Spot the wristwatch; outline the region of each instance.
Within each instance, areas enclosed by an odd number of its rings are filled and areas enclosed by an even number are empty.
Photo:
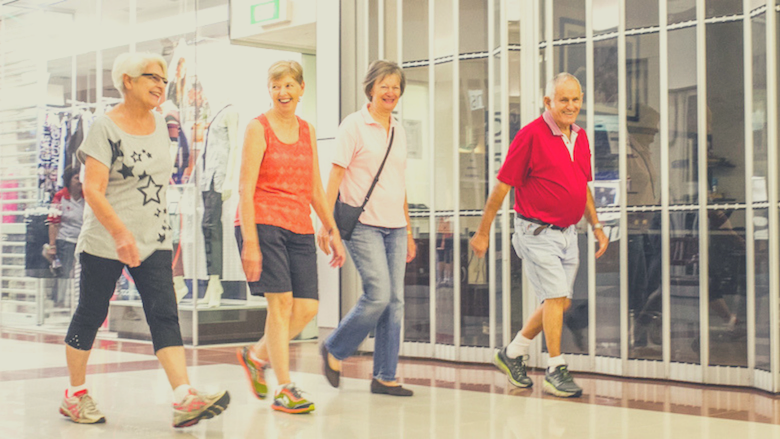
[[[594,231],[598,229],[603,229],[603,227],[601,223],[599,222],[597,223],[592,225],[592,228]]]

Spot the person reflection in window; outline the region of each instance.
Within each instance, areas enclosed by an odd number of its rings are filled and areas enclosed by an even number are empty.
[[[630,214],[628,223],[629,301],[629,309],[634,318],[634,332],[633,347],[647,346],[648,326],[654,322],[660,323],[660,301],[648,304],[650,296],[660,288],[661,263],[660,216],[654,212],[638,212]],[[627,206],[656,206],[659,200],[659,185],[658,174],[652,156],[652,148],[659,130],[660,115],[657,110],[642,103],[638,108],[638,120],[628,122],[629,148],[627,156]],[[660,333],[653,332],[653,342],[660,344]],[[661,325],[654,325],[656,329]]]

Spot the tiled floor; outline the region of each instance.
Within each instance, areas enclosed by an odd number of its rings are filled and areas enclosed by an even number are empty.
[[[229,409],[221,416],[188,429],[174,430],[171,426],[171,392],[148,343],[108,340],[98,341],[91,357],[88,382],[100,409],[107,415],[107,424],[91,426],[73,424],[56,411],[68,379],[61,336],[0,328],[0,438],[335,438],[645,438],[780,438],[780,399],[758,391],[628,380],[577,374],[575,379],[586,389],[583,398],[563,401],[540,393],[541,373],[532,373],[536,386],[525,391],[508,386],[504,376],[491,367],[410,360],[403,360],[398,372],[403,382],[417,393],[411,398],[396,398],[369,394],[371,358],[363,355],[346,362],[341,389],[332,389],[319,373],[321,366],[316,343],[296,343],[291,350],[293,378],[318,406],[311,415],[288,415],[271,411],[269,403],[253,397],[235,357],[235,347],[187,349],[192,382],[202,390],[228,389],[233,397]]]

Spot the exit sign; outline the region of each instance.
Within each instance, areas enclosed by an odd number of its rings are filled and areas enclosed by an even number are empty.
[[[250,6],[250,23],[265,25],[281,23],[290,21],[289,14],[289,0],[268,0]]]

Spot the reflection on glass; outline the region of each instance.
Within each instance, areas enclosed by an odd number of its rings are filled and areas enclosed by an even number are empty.
[[[561,349],[563,353],[587,354],[589,350],[588,338],[589,318],[588,283],[588,247],[587,243],[588,237],[585,227],[578,227],[577,233],[580,264],[575,278],[571,306],[564,316],[564,327],[562,332]],[[600,325],[602,316],[598,315]],[[544,347],[546,353],[546,341]]]
[[[752,113],[753,143],[753,176],[751,189],[754,203],[768,202],[767,191],[768,160],[767,153],[767,69],[759,66],[765,66],[767,61],[766,44],[766,13],[752,18],[753,80],[753,109]],[[753,225],[754,229],[754,270],[756,327],[755,368],[770,371],[769,288],[768,209],[754,209]]]
[[[553,36],[554,40],[584,37],[586,28],[585,24],[586,16],[585,3],[581,0],[556,0],[553,4]]]
[[[496,309],[495,313],[496,325],[496,333],[494,341],[494,346],[503,346],[503,296],[504,292],[503,287],[503,273],[504,249],[502,243],[502,222],[499,220],[494,222],[493,229],[495,232],[495,245],[492,251],[495,253],[495,265],[493,268],[495,275],[495,293]],[[520,319],[522,317],[522,302],[518,306]],[[513,253],[511,246],[505,250]]]
[[[368,25],[368,62],[378,59],[379,31],[378,6],[378,0],[367,0],[369,10],[367,27]]]
[[[429,66],[404,69],[406,80],[406,87],[401,101],[403,118],[402,122],[407,136],[407,174],[409,181],[415,184],[407,184],[407,198],[410,211],[425,211],[430,209],[430,168],[428,143],[429,129]]]
[[[509,232],[510,236],[510,271],[510,309],[509,313],[510,317],[510,333],[507,338],[511,339],[518,332],[522,329],[523,323],[523,294],[522,281],[523,277],[522,260],[511,245],[511,237],[514,232],[515,213],[512,209],[509,222],[510,228]],[[504,343],[500,338],[496,345],[501,347]]]
[[[743,25],[740,21],[721,23],[707,24],[707,84],[708,148],[707,152],[709,199],[714,203],[745,202],[744,131],[744,104]]]
[[[398,61],[398,55],[397,51],[398,43],[398,20],[397,13],[399,0],[384,0],[384,54],[383,58],[389,60]]]
[[[417,254],[414,260],[408,264],[406,268],[404,298],[405,302],[404,333],[405,341],[430,343],[430,286],[429,279],[430,275],[429,258],[429,218],[412,218],[412,228],[417,250]]]
[[[607,180],[614,181],[618,179],[618,151],[619,147],[618,130],[618,75],[617,38],[610,39],[596,42],[594,46],[594,62],[595,94],[593,98],[595,109],[595,132],[591,147],[595,162],[595,180]]]
[[[661,288],[662,262],[661,235],[661,214],[657,212],[637,212],[628,214],[628,290],[630,333],[629,338],[629,358],[662,360],[662,292]]]
[[[626,29],[634,29],[655,26],[659,26],[659,7],[658,0],[626,0],[625,10],[626,12]],[[659,0],[663,2],[668,0]]]
[[[449,55],[453,55],[455,51],[453,33],[453,9],[451,0],[434,0],[434,52],[433,57],[436,58]]]
[[[488,48],[488,0],[459,0],[459,27],[458,31],[459,35],[459,53],[469,53],[486,51]]]
[[[454,278],[453,274],[455,253],[454,255],[454,218],[450,216],[436,217],[436,236],[435,240],[436,262],[436,343],[443,344],[454,344]],[[461,251],[470,251],[467,247],[461,246]],[[461,275],[462,283],[465,277]]]
[[[521,80],[522,71],[520,63],[521,55],[521,51],[517,50],[508,52],[509,60],[508,88],[509,92],[509,114],[508,123],[509,135],[509,143],[521,128]],[[501,101],[500,99],[494,108],[500,109],[499,105]],[[498,80],[500,83],[500,72],[495,72],[499,78]],[[497,135],[501,132],[497,127],[496,131]],[[501,151],[500,147],[495,151]],[[499,169],[497,165],[496,173]]]
[[[118,90],[114,87],[111,76],[114,61],[119,55],[130,51],[130,47],[126,45],[107,49],[102,51],[102,73],[103,89],[100,97],[102,101],[108,104],[113,104],[121,100],[121,95]]]
[[[546,9],[546,1],[538,1],[539,13],[539,33],[538,38],[540,42],[546,41],[546,29],[547,17],[545,7]]]
[[[488,139],[488,110],[490,106],[488,90],[488,58],[460,61],[459,73],[460,79],[459,99],[460,119],[458,124],[460,128],[459,143],[459,160],[460,210],[477,210],[483,208],[487,199],[488,183],[487,175],[488,157],[487,143]]]
[[[668,32],[668,36],[669,118],[669,170],[670,204],[688,204],[696,202],[698,198],[698,158],[696,145],[698,140],[697,110],[696,49],[696,32],[692,27]]]
[[[489,343],[490,324],[489,319],[489,272],[492,268],[487,257],[477,258],[467,243],[479,225],[482,216],[461,217],[460,223],[461,231],[459,238],[461,242],[461,249],[463,265],[461,279],[461,346],[476,346],[487,347]]]
[[[700,364],[699,293],[699,216],[697,211],[675,211],[670,213],[670,260],[671,362]]]
[[[736,1],[713,1],[711,0],[706,2],[706,6],[705,9],[707,18],[729,15],[741,14],[743,11],[743,6],[742,2]]]
[[[678,23],[696,19],[696,0],[677,0],[673,1],[665,0],[660,1],[667,1],[667,14],[668,24]]]
[[[708,211],[709,243],[709,290],[710,364],[728,366],[747,366],[747,355],[746,302],[746,275],[745,228],[745,210],[734,211],[730,210],[713,209]]]
[[[429,21],[428,16],[429,4],[429,0],[403,0],[403,61],[414,61],[428,59],[428,25]]]
[[[755,335],[756,339],[755,352],[755,368],[762,370],[769,371],[771,367],[770,358],[770,320],[769,255],[768,209],[755,209],[754,214],[754,246],[755,302],[756,312]]]
[[[79,55],[77,55],[76,60],[77,75],[76,82],[76,100],[80,103],[86,103],[93,104],[97,102],[97,86],[96,81],[97,57],[95,52],[91,52]]]
[[[619,23],[619,2],[616,0],[593,0],[592,11],[594,36],[617,31]]]
[[[453,143],[453,133],[452,129],[453,119],[453,76],[452,69],[453,63],[449,63],[435,65],[435,106],[434,110],[435,118],[434,124],[435,130],[434,161],[435,206],[437,211],[448,210],[453,210],[455,204],[453,188],[454,184],[453,163],[456,146]]]
[[[648,205],[660,205],[661,188],[660,175],[660,140],[658,135],[660,119],[659,104],[660,99],[658,33],[626,37],[627,55],[626,69],[628,147],[627,156],[627,206]]]
[[[583,90],[587,90],[586,61],[586,47],[584,43],[555,46],[553,52],[554,61],[553,75],[562,72],[567,72],[577,77]],[[582,109],[577,120],[577,124],[582,128],[587,130],[587,115],[586,108],[591,99],[586,92],[583,98],[583,104]],[[546,84],[551,78],[546,77],[545,68],[546,67],[542,66],[542,81],[541,86],[543,95]],[[544,111],[542,107],[540,107],[540,111]]]

